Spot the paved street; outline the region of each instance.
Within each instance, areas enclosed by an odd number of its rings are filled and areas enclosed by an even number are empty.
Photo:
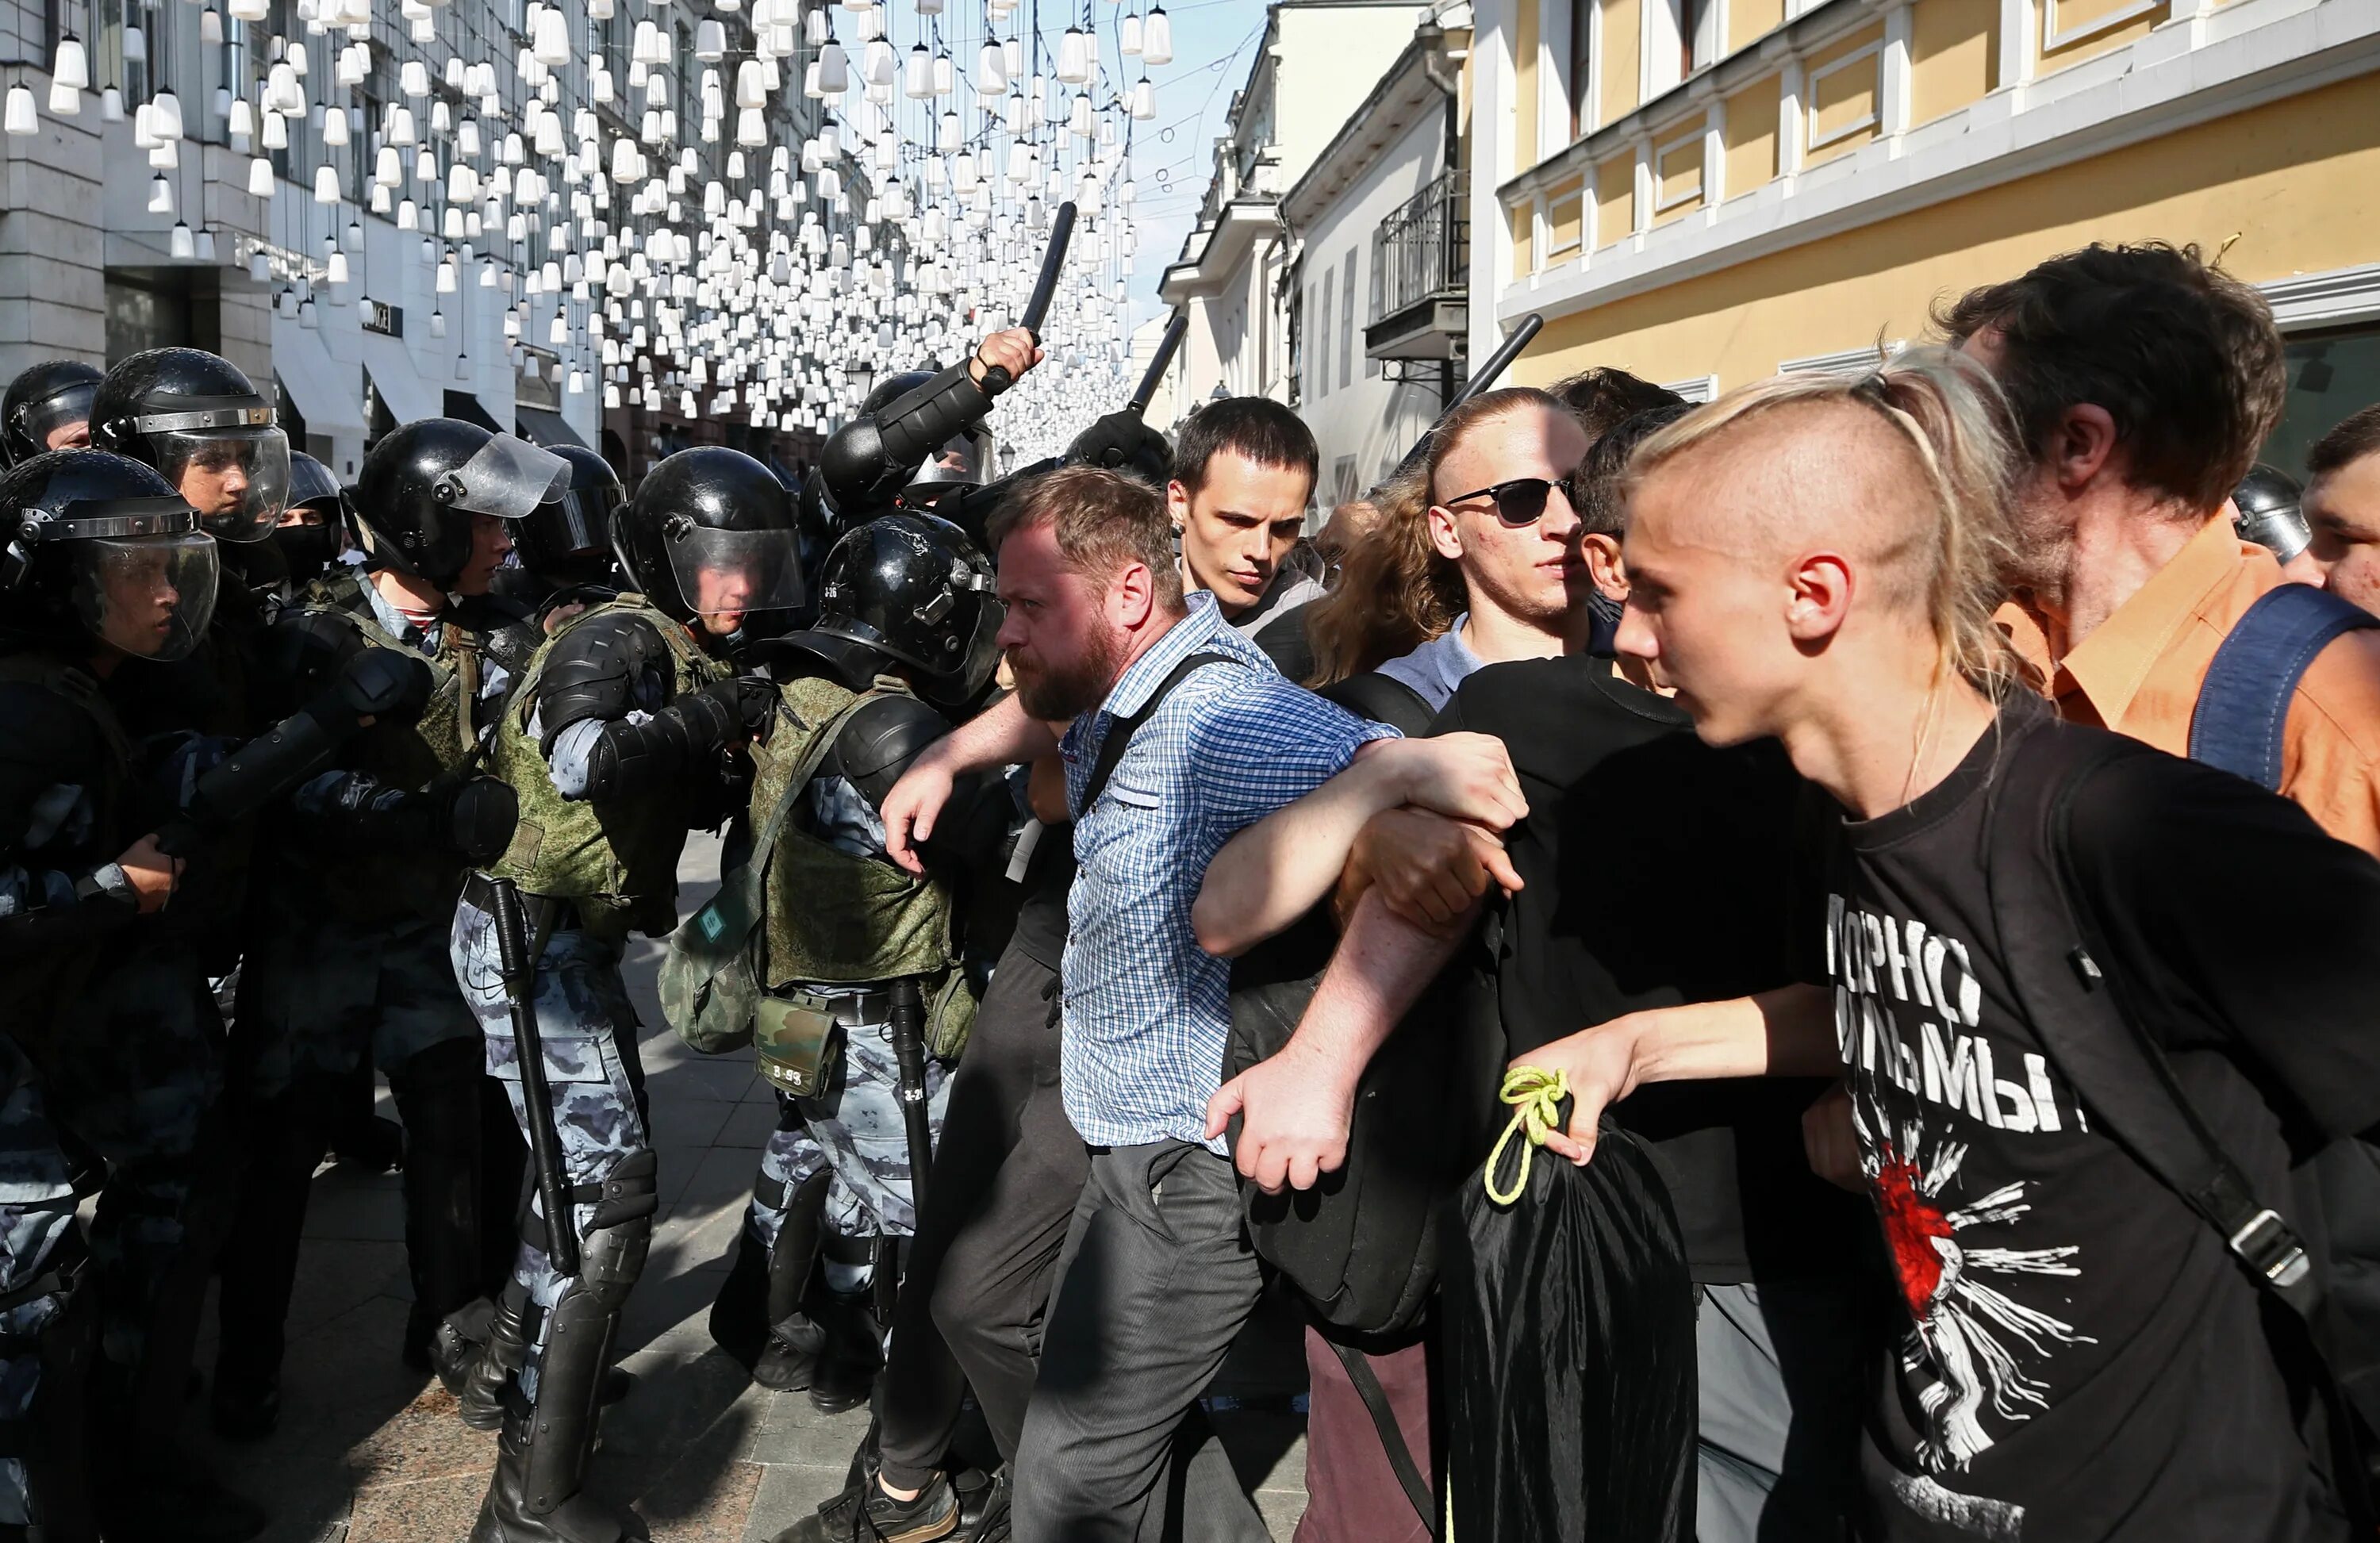
[[[704,1319],[725,1270],[773,1108],[747,1055],[706,1059],[685,1049],[664,1026],[651,993],[660,946],[640,945],[627,970],[641,1016],[662,1200],[646,1273],[629,1302],[621,1363],[638,1376],[634,1392],[607,1415],[593,1487],[634,1504],[656,1540],[688,1543],[762,1543],[839,1488],[868,1415],[820,1415],[802,1394],[776,1395],[758,1388],[709,1341]],[[464,1428],[442,1387],[404,1368],[396,1353],[408,1302],[398,1177],[328,1168],[316,1179],[292,1319],[281,1432],[257,1448],[219,1447],[227,1478],[274,1511],[268,1543],[459,1543],[467,1537],[494,1457],[494,1438]],[[1302,1424],[1280,1379],[1303,1374],[1293,1328],[1275,1312],[1257,1324],[1217,1388],[1245,1404],[1218,1418],[1245,1476],[1254,1477],[1276,1537],[1286,1539],[1304,1506]],[[698,836],[684,866],[686,910],[712,890],[716,844]],[[1261,1367],[1266,1376],[1241,1376],[1240,1363]]]

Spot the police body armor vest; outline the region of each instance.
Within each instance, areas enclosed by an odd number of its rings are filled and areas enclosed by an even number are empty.
[[[95,815],[89,848],[108,862],[131,844],[121,830],[125,796],[131,773],[131,745],[123,724],[94,677],[45,650],[0,654],[0,681],[35,686],[74,704],[92,723],[106,756],[100,785],[90,789]],[[37,1063],[44,1063],[63,1034],[73,1027],[74,1010],[91,974],[105,955],[108,941],[96,941],[79,946],[45,949],[13,965],[0,997],[0,1025]]]
[[[687,629],[636,594],[625,594],[565,622],[532,655],[494,730],[491,742],[492,768],[517,795],[519,813],[513,842],[504,857],[487,870],[492,877],[512,880],[523,893],[574,904],[588,932],[622,942],[632,930],[659,938],[675,927],[676,863],[687,831],[682,807],[676,801],[653,799],[566,800],[555,787],[537,736],[528,727],[538,703],[540,677],[558,641],[599,618],[630,615],[644,619],[664,639],[674,664],[669,700],[724,679],[727,669],[704,654]]]
[[[907,977],[929,978],[930,990],[957,961],[951,937],[954,905],[949,886],[941,881],[915,876],[885,858],[851,857],[788,820],[772,853],[754,855],[769,863],[765,897],[765,987],[796,984],[866,985]],[[801,796],[787,786],[788,777],[805,760],[815,738],[860,696],[910,695],[900,681],[882,676],[863,695],[825,678],[807,677],[783,685],[777,725],[767,741],[752,747],[755,767],[749,814],[753,831],[762,830],[782,797]]]
[[[377,723],[358,736],[346,759],[348,769],[367,773],[386,786],[415,792],[469,763],[477,749],[477,730],[472,716],[481,677],[480,639],[476,634],[450,619],[442,623],[434,654],[400,639],[382,626],[357,577],[346,573],[318,579],[300,594],[299,603],[307,612],[333,616],[353,628],[370,644],[427,660],[432,672],[433,690],[421,716],[412,724]],[[382,849],[343,854],[317,875],[331,906],[347,920],[369,923],[451,917],[466,869],[460,860],[445,853]]]

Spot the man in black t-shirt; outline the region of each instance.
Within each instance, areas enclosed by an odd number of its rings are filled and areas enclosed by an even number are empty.
[[[2126,1015],[2162,1048],[2204,1123],[2260,1194],[2285,1193],[2289,1159],[2380,1120],[2380,1042],[2369,1030],[2380,970],[2380,867],[2255,786],[2144,748],[2128,748],[2071,789],[2061,894],[2022,890],[1992,832],[2039,828],[2056,787],[2017,772],[2098,731],[2051,723],[2011,673],[1991,618],[1995,555],[2012,536],[1998,407],[1990,383],[1967,360],[1920,348],[1859,381],[1780,378],[1730,395],[1649,441],[1638,456],[1625,556],[1632,588],[1617,646],[1674,687],[1705,742],[1726,747],[1773,735],[1841,808],[1824,841],[1825,903],[1805,925],[1817,984],[1629,1014],[1536,1050],[1528,1062],[1566,1075],[1576,1107],[1548,1148],[1587,1161],[1600,1110],[1650,1082],[1847,1072],[1860,1155],[1906,1325],[1871,1403],[1863,1464],[1875,1536],[1888,1539],[2307,1539],[2348,1535],[2295,1328],[2227,1250],[2224,1239],[2111,1137],[2063,1074],[2058,1047],[2104,1027],[2033,1017],[2067,957],[2013,952],[1998,921],[2068,905],[2095,926],[2095,959]],[[2259,910],[2258,948],[2240,949],[2222,926],[2245,903]]]

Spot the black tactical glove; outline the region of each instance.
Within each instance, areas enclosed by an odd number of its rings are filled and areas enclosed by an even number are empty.
[[[1160,486],[1166,481],[1170,468],[1171,450],[1163,435],[1145,423],[1139,414],[1125,408],[1100,417],[1071,443],[1064,460],[1070,465],[1087,465],[1124,471]]]

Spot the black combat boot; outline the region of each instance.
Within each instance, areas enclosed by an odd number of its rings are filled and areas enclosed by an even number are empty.
[[[767,1338],[751,1369],[755,1382],[777,1391],[795,1391],[811,1387],[823,1341],[822,1331],[805,1310],[820,1246],[824,1202],[832,1181],[832,1172],[822,1170],[794,1191],[774,1247],[769,1255],[764,1306]]]
[[[883,1365],[881,1338],[871,1306],[871,1293],[865,1289],[853,1293],[821,1292],[812,1317],[822,1337],[810,1386],[811,1403],[822,1413],[838,1414],[868,1403],[876,1375]]]
[[[486,1323],[486,1338],[464,1365],[456,1392],[458,1416],[473,1429],[497,1430],[504,1422],[505,1392],[512,1379],[527,1362],[528,1342],[525,1321],[528,1307],[526,1287],[509,1285],[494,1303]],[[453,1316],[442,1330],[442,1349],[451,1356],[457,1355],[477,1316],[471,1306]]]

